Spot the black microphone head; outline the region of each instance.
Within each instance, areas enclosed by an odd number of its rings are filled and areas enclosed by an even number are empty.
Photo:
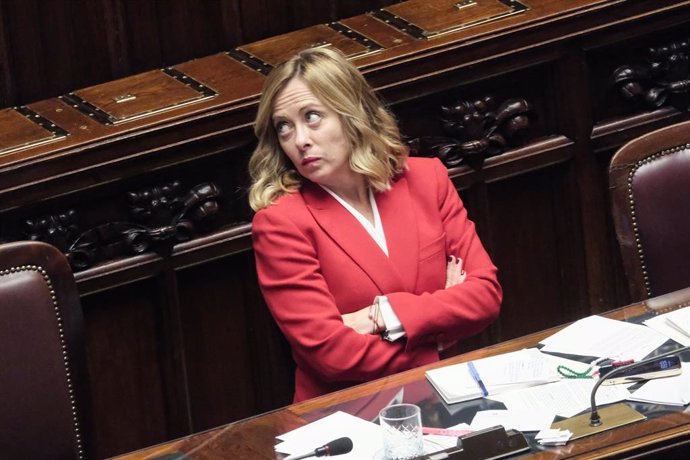
[[[353,445],[352,440],[348,437],[342,437],[327,443],[324,447],[328,448],[328,455],[332,456],[337,455],[345,454],[351,452]]]

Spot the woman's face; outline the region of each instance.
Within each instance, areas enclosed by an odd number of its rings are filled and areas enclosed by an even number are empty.
[[[338,114],[323,104],[312,92],[305,82],[300,77],[295,77],[279,92],[274,101],[272,119],[273,125],[282,149],[303,177],[313,182],[329,187],[338,193],[338,189],[354,185],[357,176],[349,167],[349,158],[351,150],[350,142],[345,134]]]

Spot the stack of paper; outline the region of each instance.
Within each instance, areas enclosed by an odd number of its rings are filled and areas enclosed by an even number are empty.
[[[644,324],[653,329],[659,332],[665,336],[685,346],[690,346],[690,307],[686,307],[681,309],[677,310],[657,316],[645,321]]]
[[[554,429],[546,429],[540,431],[534,438],[542,445],[548,446],[552,446],[565,445],[572,436],[572,432],[568,430]]]
[[[591,316],[577,321],[541,342],[544,346],[541,351],[592,357],[629,359],[640,360],[659,347],[668,340],[666,336],[654,330],[644,326],[610,319],[598,316]]]
[[[594,379],[566,379],[558,382],[509,392],[490,397],[490,399],[502,402],[508,410],[524,413],[541,413],[547,408],[558,415],[567,418],[571,417],[591,407],[590,402],[591,392],[596,382]],[[612,385],[608,386],[600,386],[597,391],[596,402],[599,406],[621,401],[626,399],[631,395],[627,389],[628,385]]]
[[[473,362],[477,375],[486,389],[489,396],[513,390],[560,380],[557,371],[558,364],[569,364],[573,366],[581,366],[583,364],[543,354],[536,349],[532,348],[481,359]],[[426,372],[426,377],[438,392],[447,404],[451,404],[482,397],[484,393],[477,378],[473,376],[467,363],[461,363],[431,370]]]
[[[349,437],[353,442],[353,448],[350,453],[338,456],[339,459],[346,460],[350,459],[355,460],[366,458],[373,458],[376,453],[383,448],[382,437],[379,425],[340,411],[277,437],[282,442],[275,446],[276,452],[291,455],[308,453],[335,439],[345,436]]]
[[[630,400],[656,404],[666,404],[671,405],[684,406],[690,403],[690,363],[682,362],[682,372],[680,375],[649,380],[642,387],[638,389],[626,399]]]

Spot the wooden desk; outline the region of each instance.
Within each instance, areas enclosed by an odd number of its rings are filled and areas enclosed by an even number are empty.
[[[450,408],[444,404],[424,377],[425,371],[432,368],[485,357],[532,346],[559,329],[553,328],[436,363],[294,405],[197,434],[118,457],[117,460],[132,460],[153,459],[168,454],[181,452],[193,459],[274,459],[282,457],[274,453],[275,437],[286,432],[339,410],[372,420],[381,408],[403,389],[403,401],[421,405],[425,425],[446,427],[472,418],[477,409],[490,409],[495,403],[483,399],[456,404]],[[561,447],[545,448],[533,444],[531,458],[540,459],[571,458],[628,458],[632,456],[674,458],[685,458],[683,452],[690,449],[690,413],[683,412],[683,408],[636,403],[629,403],[648,416],[648,420],[578,440]],[[611,311],[605,316],[626,321],[639,321],[648,316],[690,304],[690,293],[688,289]]]

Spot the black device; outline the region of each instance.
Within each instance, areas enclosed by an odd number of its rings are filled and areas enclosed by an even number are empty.
[[[298,460],[313,457],[334,456],[349,453],[353,447],[353,443],[351,439],[347,437],[342,437],[325,444],[324,446],[320,447],[309,453],[303,454],[296,456],[290,456],[291,460]]]
[[[619,367],[611,365],[603,366],[599,369],[601,379],[606,379],[601,385],[612,385],[626,383],[632,383],[640,381],[679,375],[682,371],[680,357],[676,355],[666,357],[654,358],[646,362],[642,362],[637,366],[632,366],[615,374],[615,377],[607,378],[607,375]]]
[[[474,460],[497,459],[529,451],[530,447],[523,434],[515,430],[507,430],[502,426],[499,425],[464,435],[459,438],[456,447],[450,448],[437,452],[429,454],[425,454],[415,458],[421,460]]]
[[[602,374],[599,380],[594,386],[591,393],[591,404],[590,427],[598,427],[603,425],[597,409],[595,398],[598,387],[608,380],[620,375],[632,373],[636,375],[638,369],[645,367],[650,364],[656,363],[657,369],[659,365],[658,363],[672,356],[678,358],[677,354],[690,350],[690,346],[686,346],[679,349],[669,351],[654,357],[630,364],[617,367],[611,370],[606,374]],[[664,366],[668,366],[668,362],[664,362]],[[642,379],[632,380],[637,381]]]

